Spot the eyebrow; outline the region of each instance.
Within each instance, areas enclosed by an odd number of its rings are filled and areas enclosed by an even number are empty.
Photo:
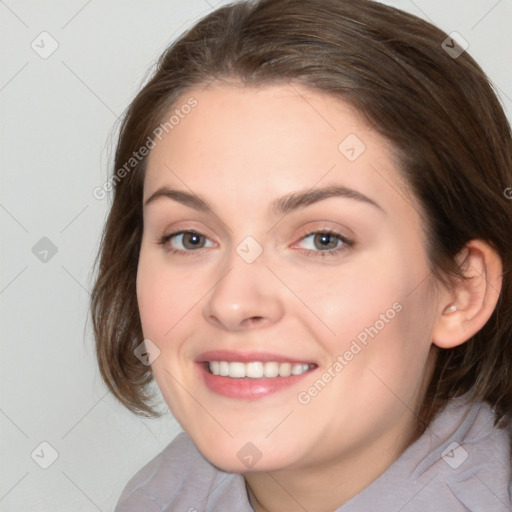
[[[282,197],[274,201],[271,206],[272,210],[275,215],[284,215],[290,212],[310,205],[332,197],[341,197],[359,201],[373,206],[386,214],[384,209],[376,202],[363,194],[353,189],[344,186],[334,185],[297,192]],[[167,198],[178,202],[184,205],[205,213],[213,213],[213,209],[206,200],[196,194],[167,187],[161,187],[154,192],[145,202],[145,206],[150,204],[161,198]]]

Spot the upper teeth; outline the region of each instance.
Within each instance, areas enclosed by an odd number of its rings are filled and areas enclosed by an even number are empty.
[[[309,370],[310,364],[297,364],[286,362],[281,363],[277,362],[251,362],[247,363],[239,362],[213,361],[209,363],[210,372],[214,375],[221,376],[225,376],[233,378],[242,378],[246,377],[253,378],[257,378],[288,377],[292,375],[299,375]]]

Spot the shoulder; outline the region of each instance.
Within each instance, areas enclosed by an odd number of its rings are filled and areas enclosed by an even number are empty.
[[[511,511],[511,504],[509,491],[512,477],[511,468],[511,438],[509,429],[496,427],[494,412],[487,403],[479,402],[470,405],[461,397],[450,404],[440,415],[411,450],[412,460],[420,454],[418,463],[411,475],[416,481],[427,485],[423,492],[425,501],[433,501],[441,499],[443,503],[463,504],[467,510],[482,510]]]
[[[243,477],[226,473],[211,465],[199,452],[186,433],[181,433],[163,450],[132,477],[124,489],[114,512],[163,512],[173,510],[182,510],[186,512],[198,512],[212,510],[218,505],[222,507],[223,503],[238,503],[242,505],[238,510],[244,510],[243,505],[247,500]]]
[[[460,398],[451,402],[438,416],[421,437],[414,443],[375,481],[341,509],[348,512],[369,509],[378,502],[382,505],[381,510],[393,510],[402,507],[404,511],[421,510],[425,512],[442,510],[463,511],[491,510],[495,512],[511,512],[511,434],[509,429],[494,426],[494,413],[488,405],[482,402],[470,405]]]
[[[510,490],[512,485],[511,456],[511,432],[509,427],[500,428],[496,425],[494,412],[487,403],[478,402],[472,406],[465,405],[463,400],[459,400],[451,407],[429,433],[428,439],[433,449],[424,462],[425,475],[439,475],[443,481],[439,485],[439,491],[453,494],[457,501],[465,505],[468,510],[481,510],[510,511],[512,507]]]

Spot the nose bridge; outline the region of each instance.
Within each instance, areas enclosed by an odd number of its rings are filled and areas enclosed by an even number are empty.
[[[207,321],[227,330],[243,330],[256,324],[263,325],[274,323],[282,317],[284,310],[282,302],[278,292],[278,284],[272,274],[267,267],[261,246],[257,247],[254,240],[246,239],[233,251],[227,265],[211,291],[207,296],[203,308],[203,314]]]

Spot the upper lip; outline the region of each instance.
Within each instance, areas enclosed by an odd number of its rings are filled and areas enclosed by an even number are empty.
[[[279,354],[267,352],[247,351],[211,350],[201,354],[196,358],[196,362],[201,363],[215,361],[238,362],[242,362],[246,363],[253,362],[287,362],[301,364],[314,364],[313,361],[291,357]]]

